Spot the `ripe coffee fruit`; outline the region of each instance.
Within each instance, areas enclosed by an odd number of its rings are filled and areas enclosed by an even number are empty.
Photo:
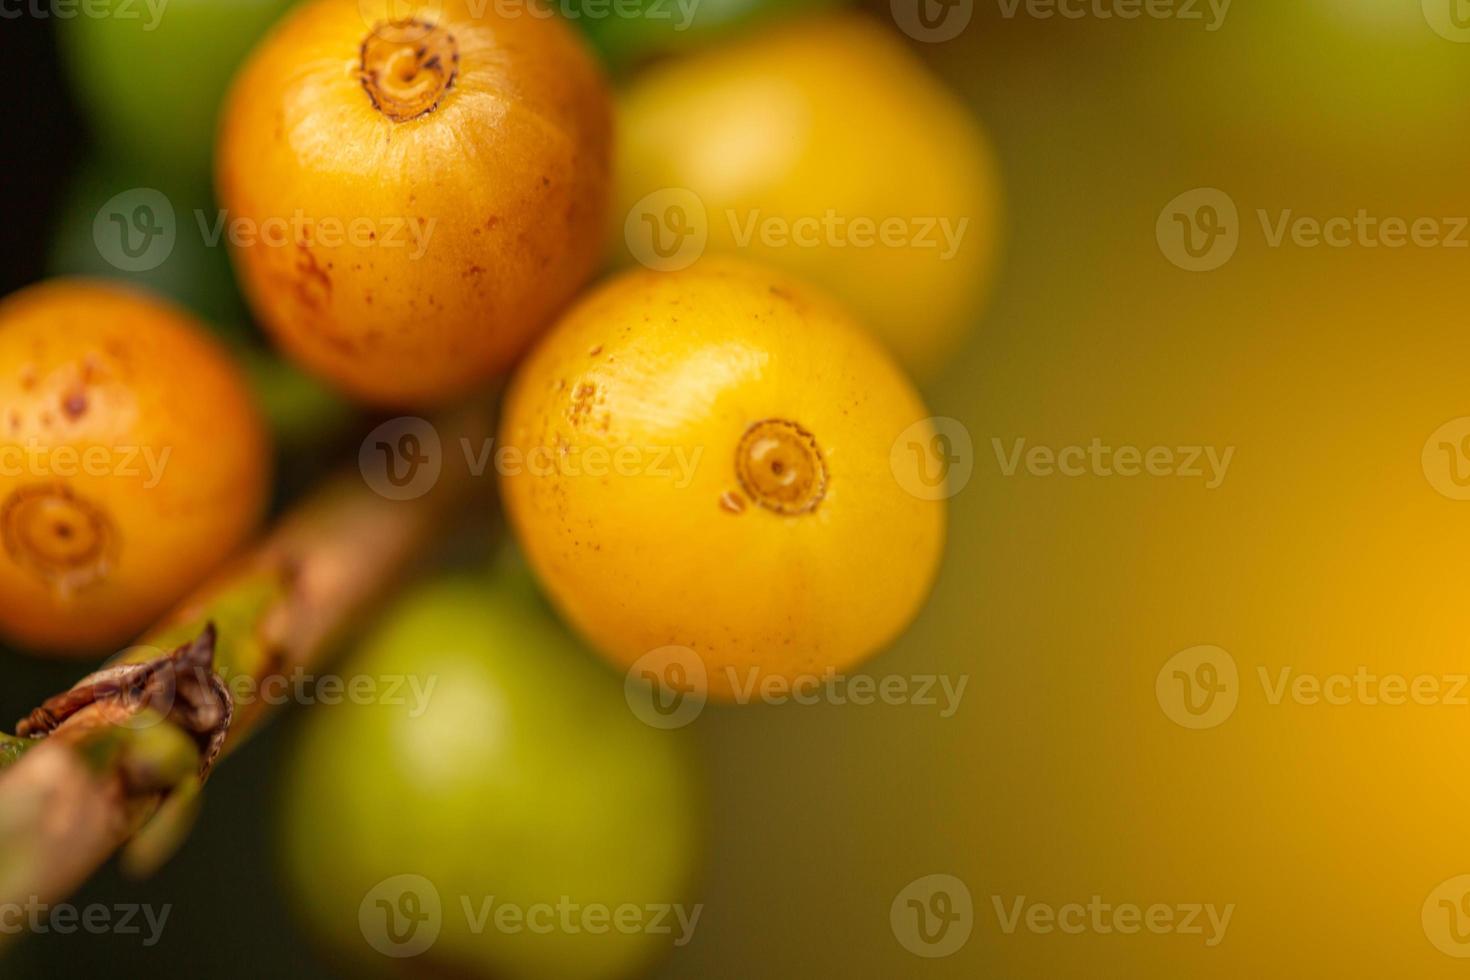
[[[350,680],[378,681],[377,697],[361,696],[311,710],[285,781],[283,822],[287,879],[299,913],[343,953],[378,964],[395,955],[409,977],[590,979],[639,976],[653,956],[672,947],[681,932],[677,916],[669,913],[666,932],[618,924],[616,916],[637,914],[645,927],[649,908],[683,903],[698,848],[700,804],[686,733],[661,731],[639,722],[624,699],[623,685],[555,620],[523,572],[486,581],[479,577],[437,579],[402,600],[343,668]]]
[[[269,449],[265,428],[240,371],[202,326],[182,310],[130,288],[85,280],[53,280],[9,296],[0,306],[0,634],[24,646],[50,652],[93,653],[120,645],[138,633],[245,540],[261,513],[269,486]]]
[[[217,187],[239,276],[252,307],[283,348],[306,366],[362,400],[410,406],[442,401],[505,370],[593,271],[601,256],[609,182],[612,111],[605,81],[580,36],[548,11],[469,0],[437,0],[396,21],[364,13],[394,6],[347,0],[312,0],[292,12],[256,50],[236,80],[224,116],[217,159]]]
[[[944,501],[917,493],[894,464],[894,445],[907,432],[922,446],[933,440],[923,402],[880,344],[825,296],[778,273],[728,259],[707,259],[679,273],[629,272],[591,293],[559,322],[519,369],[507,398],[498,459],[507,511],[531,564],[554,601],[588,640],[622,667],[669,646],[686,648],[714,696],[729,696],[755,678],[793,679],[850,666],[892,641],[913,617],[929,591],[941,553],[945,522]]]
[[[988,142],[970,111],[905,45],[901,35],[859,14],[833,13],[803,19],[686,57],[657,64],[638,77],[620,98],[615,220],[625,259],[668,270],[704,251],[734,253],[782,268],[832,292],[920,378],[943,366],[979,319],[995,257],[999,202],[997,170]]]

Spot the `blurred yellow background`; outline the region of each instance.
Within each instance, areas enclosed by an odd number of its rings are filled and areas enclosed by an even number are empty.
[[[713,835],[699,935],[664,968],[663,976],[1455,976],[1466,970],[1450,920],[1464,890],[1432,891],[1470,869],[1462,816],[1470,800],[1456,751],[1470,732],[1470,645],[1462,625],[1470,504],[1438,493],[1421,462],[1427,439],[1446,421],[1470,414],[1470,331],[1466,313],[1470,47],[1440,36],[1417,0],[1233,4],[1217,31],[1177,19],[1042,19],[981,3],[959,39],[916,47],[973,101],[1000,153],[1008,218],[996,296],[966,353],[927,391],[934,414],[961,419],[974,441],[974,478],[952,501],[953,530],[938,591],[913,631],[863,673],[969,676],[955,716],[917,705],[710,708],[699,725],[711,750]],[[1005,476],[994,445],[1085,446],[1095,437],[1110,446],[1235,447],[1219,488],[1189,477]],[[1003,930],[1019,897],[1030,903],[1234,906],[1221,942],[1204,935]],[[890,904],[912,880],[939,872],[961,878],[973,898],[973,934],[952,956],[920,960],[905,950],[889,926]],[[1155,235],[1160,213],[1178,195],[1201,186],[1225,192],[1239,210],[1236,254],[1213,272],[1187,272],[1170,262]],[[1199,731],[1174,723],[1156,695],[1157,675],[1174,654],[1205,643],[1223,648],[1239,669],[1233,714]],[[1291,216],[1432,218],[1456,247],[1272,244],[1266,230]],[[1343,705],[1277,693],[1285,676],[1432,675],[1439,695],[1370,705],[1354,685]]]

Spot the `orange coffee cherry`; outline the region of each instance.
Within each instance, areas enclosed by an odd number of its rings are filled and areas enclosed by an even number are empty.
[[[217,156],[218,191],[239,276],[257,314],[290,356],[360,399],[389,404],[436,403],[504,371],[592,273],[600,259],[609,186],[612,111],[605,80],[575,32],[557,18],[466,0],[437,0],[402,20],[375,20],[358,0],[314,0],[297,9],[260,45],[236,80],[225,112]]]
[[[0,634],[26,647],[62,653],[95,653],[119,646],[141,631],[245,540],[263,510],[269,486],[269,451],[266,430],[242,374],[202,326],[180,309],[131,289],[84,280],[56,280],[21,291],[0,303]]]

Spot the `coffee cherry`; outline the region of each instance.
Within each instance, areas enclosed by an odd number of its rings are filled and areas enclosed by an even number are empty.
[[[264,426],[240,372],[200,324],[176,307],[129,288],[85,280],[54,280],[16,293],[0,304],[0,630],[8,639],[34,649],[64,653],[94,653],[120,645],[138,633],[245,540],[260,514],[268,492],[269,450]]]
[[[989,145],[970,111],[907,49],[899,33],[856,14],[834,13],[795,21],[726,45],[654,65],[622,95],[614,213],[626,260],[661,268],[674,245],[701,242],[706,252],[731,252],[774,265],[831,291],[884,340],[910,370],[922,377],[938,372],[978,322],[995,257],[999,206],[996,167]]]
[[[683,904],[697,852],[701,806],[686,738],[645,725],[630,711],[621,682],[588,654],[552,616],[523,572],[487,581],[471,577],[438,579],[404,599],[342,668],[346,687],[370,693],[311,708],[285,783],[283,820],[287,879],[299,913],[343,954],[381,965],[384,954],[400,956],[409,976],[482,978],[545,977],[585,980],[639,975],[654,955],[672,950],[677,918],[668,916],[673,933],[584,924],[584,915]]]
[[[426,3],[415,17],[375,21],[357,0],[312,0],[293,12],[252,56],[233,86],[219,141],[217,183],[238,272],[253,309],[290,356],[359,398],[379,403],[416,404],[442,401],[506,369],[592,272],[600,258],[609,182],[611,110],[605,82],[581,39],[559,19],[467,0]]]
[[[943,544],[945,504],[908,493],[892,466],[891,451],[902,432],[928,423],[924,404],[881,346],[830,300],[780,274],[727,259],[707,259],[680,273],[628,272],[588,296],[563,318],[519,369],[506,402],[499,461],[506,509],[531,563],[551,597],[587,640],[624,668],[655,650],[681,645],[699,658],[712,695],[728,695],[756,675],[792,679],[852,665],[892,641],[914,615],[930,589]]]

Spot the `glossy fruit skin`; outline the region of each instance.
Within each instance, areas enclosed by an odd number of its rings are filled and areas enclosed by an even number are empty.
[[[293,12],[256,51],[234,84],[220,136],[216,188],[231,216],[272,236],[231,250],[251,307],[288,354],[360,400],[406,407],[442,402],[504,371],[592,273],[601,257],[610,178],[611,102],[601,71],[575,31],[555,17],[499,15],[501,5],[451,0],[422,5],[436,17],[397,29],[364,18],[357,0],[313,0]],[[383,56],[389,36],[396,52],[412,53],[424,38],[438,47],[411,76],[438,99],[425,112],[390,115],[382,86],[392,83],[394,63],[384,62],[377,82],[367,81],[360,64]]]
[[[690,189],[702,200],[709,252],[731,252],[777,266],[829,290],[882,338],[916,377],[933,376],[948,360],[979,320],[996,256],[999,204],[997,166],[980,126],[962,103],[906,48],[901,35],[859,14],[832,13],[795,21],[732,43],[653,66],[622,93],[614,213],[617,239],[625,241],[624,220],[651,195],[666,189]],[[749,231],[752,220],[777,221],[785,228],[830,214],[844,222],[902,220],[886,243],[844,231],[819,231],[813,244],[796,244]],[[940,222],[947,222],[952,237],[942,235]],[[624,243],[623,261],[635,261]]]
[[[91,0],[88,9],[105,7],[107,16],[55,17],[58,39],[72,86],[110,158],[125,158],[151,172],[196,179],[208,178],[218,108],[234,71],[253,43],[288,6],[292,0],[167,0],[165,5],[156,0]]]
[[[585,33],[602,56],[616,69],[627,69],[657,56],[692,50],[810,10],[838,5],[844,0],[701,0],[681,6],[676,0],[639,0],[637,16],[617,15],[608,4],[577,0],[568,5],[569,16]]]
[[[604,978],[633,976],[671,942],[668,936],[555,932],[543,936],[503,931],[490,924],[476,937],[465,920],[462,899],[476,909],[486,897],[524,908],[565,898],[581,906],[684,902],[699,848],[702,805],[687,733],[660,731],[638,722],[624,701],[622,684],[557,622],[523,571],[487,581],[483,576],[444,577],[421,587],[398,603],[342,670],[344,676],[438,678],[418,718],[413,705],[350,704],[312,709],[286,774],[283,817],[285,872],[298,912],[347,954],[384,960],[365,946],[358,916],[363,897],[380,881],[405,873],[430,880],[443,903],[442,932],[431,948],[403,965],[422,976]]]
[[[185,311],[128,287],[89,280],[53,280],[12,294],[0,306],[0,485],[0,633],[31,650],[90,655],[116,648],[136,635],[246,540],[257,523],[267,498],[270,466],[268,436],[245,380],[225,352]]]
[[[627,272],[596,290],[566,315],[519,369],[506,401],[499,444],[522,451],[527,466],[501,465],[504,504],[526,554],[549,595],[585,638],[623,668],[664,646],[685,646],[703,659],[710,695],[727,699],[750,674],[794,680],[850,667],[891,642],[916,614],[931,586],[942,551],[946,505],[907,494],[890,468],[890,449],[901,432],[930,415],[912,387],[882,347],[827,297],[775,271],[715,257],[678,273]],[[759,502],[741,462],[748,433],[765,419],[793,423],[819,447],[821,488],[805,495],[813,509],[794,513]],[[590,460],[593,446],[609,453],[634,446],[643,461],[602,477],[589,467],[551,466],[546,460]],[[679,453],[693,465],[670,477]]]

